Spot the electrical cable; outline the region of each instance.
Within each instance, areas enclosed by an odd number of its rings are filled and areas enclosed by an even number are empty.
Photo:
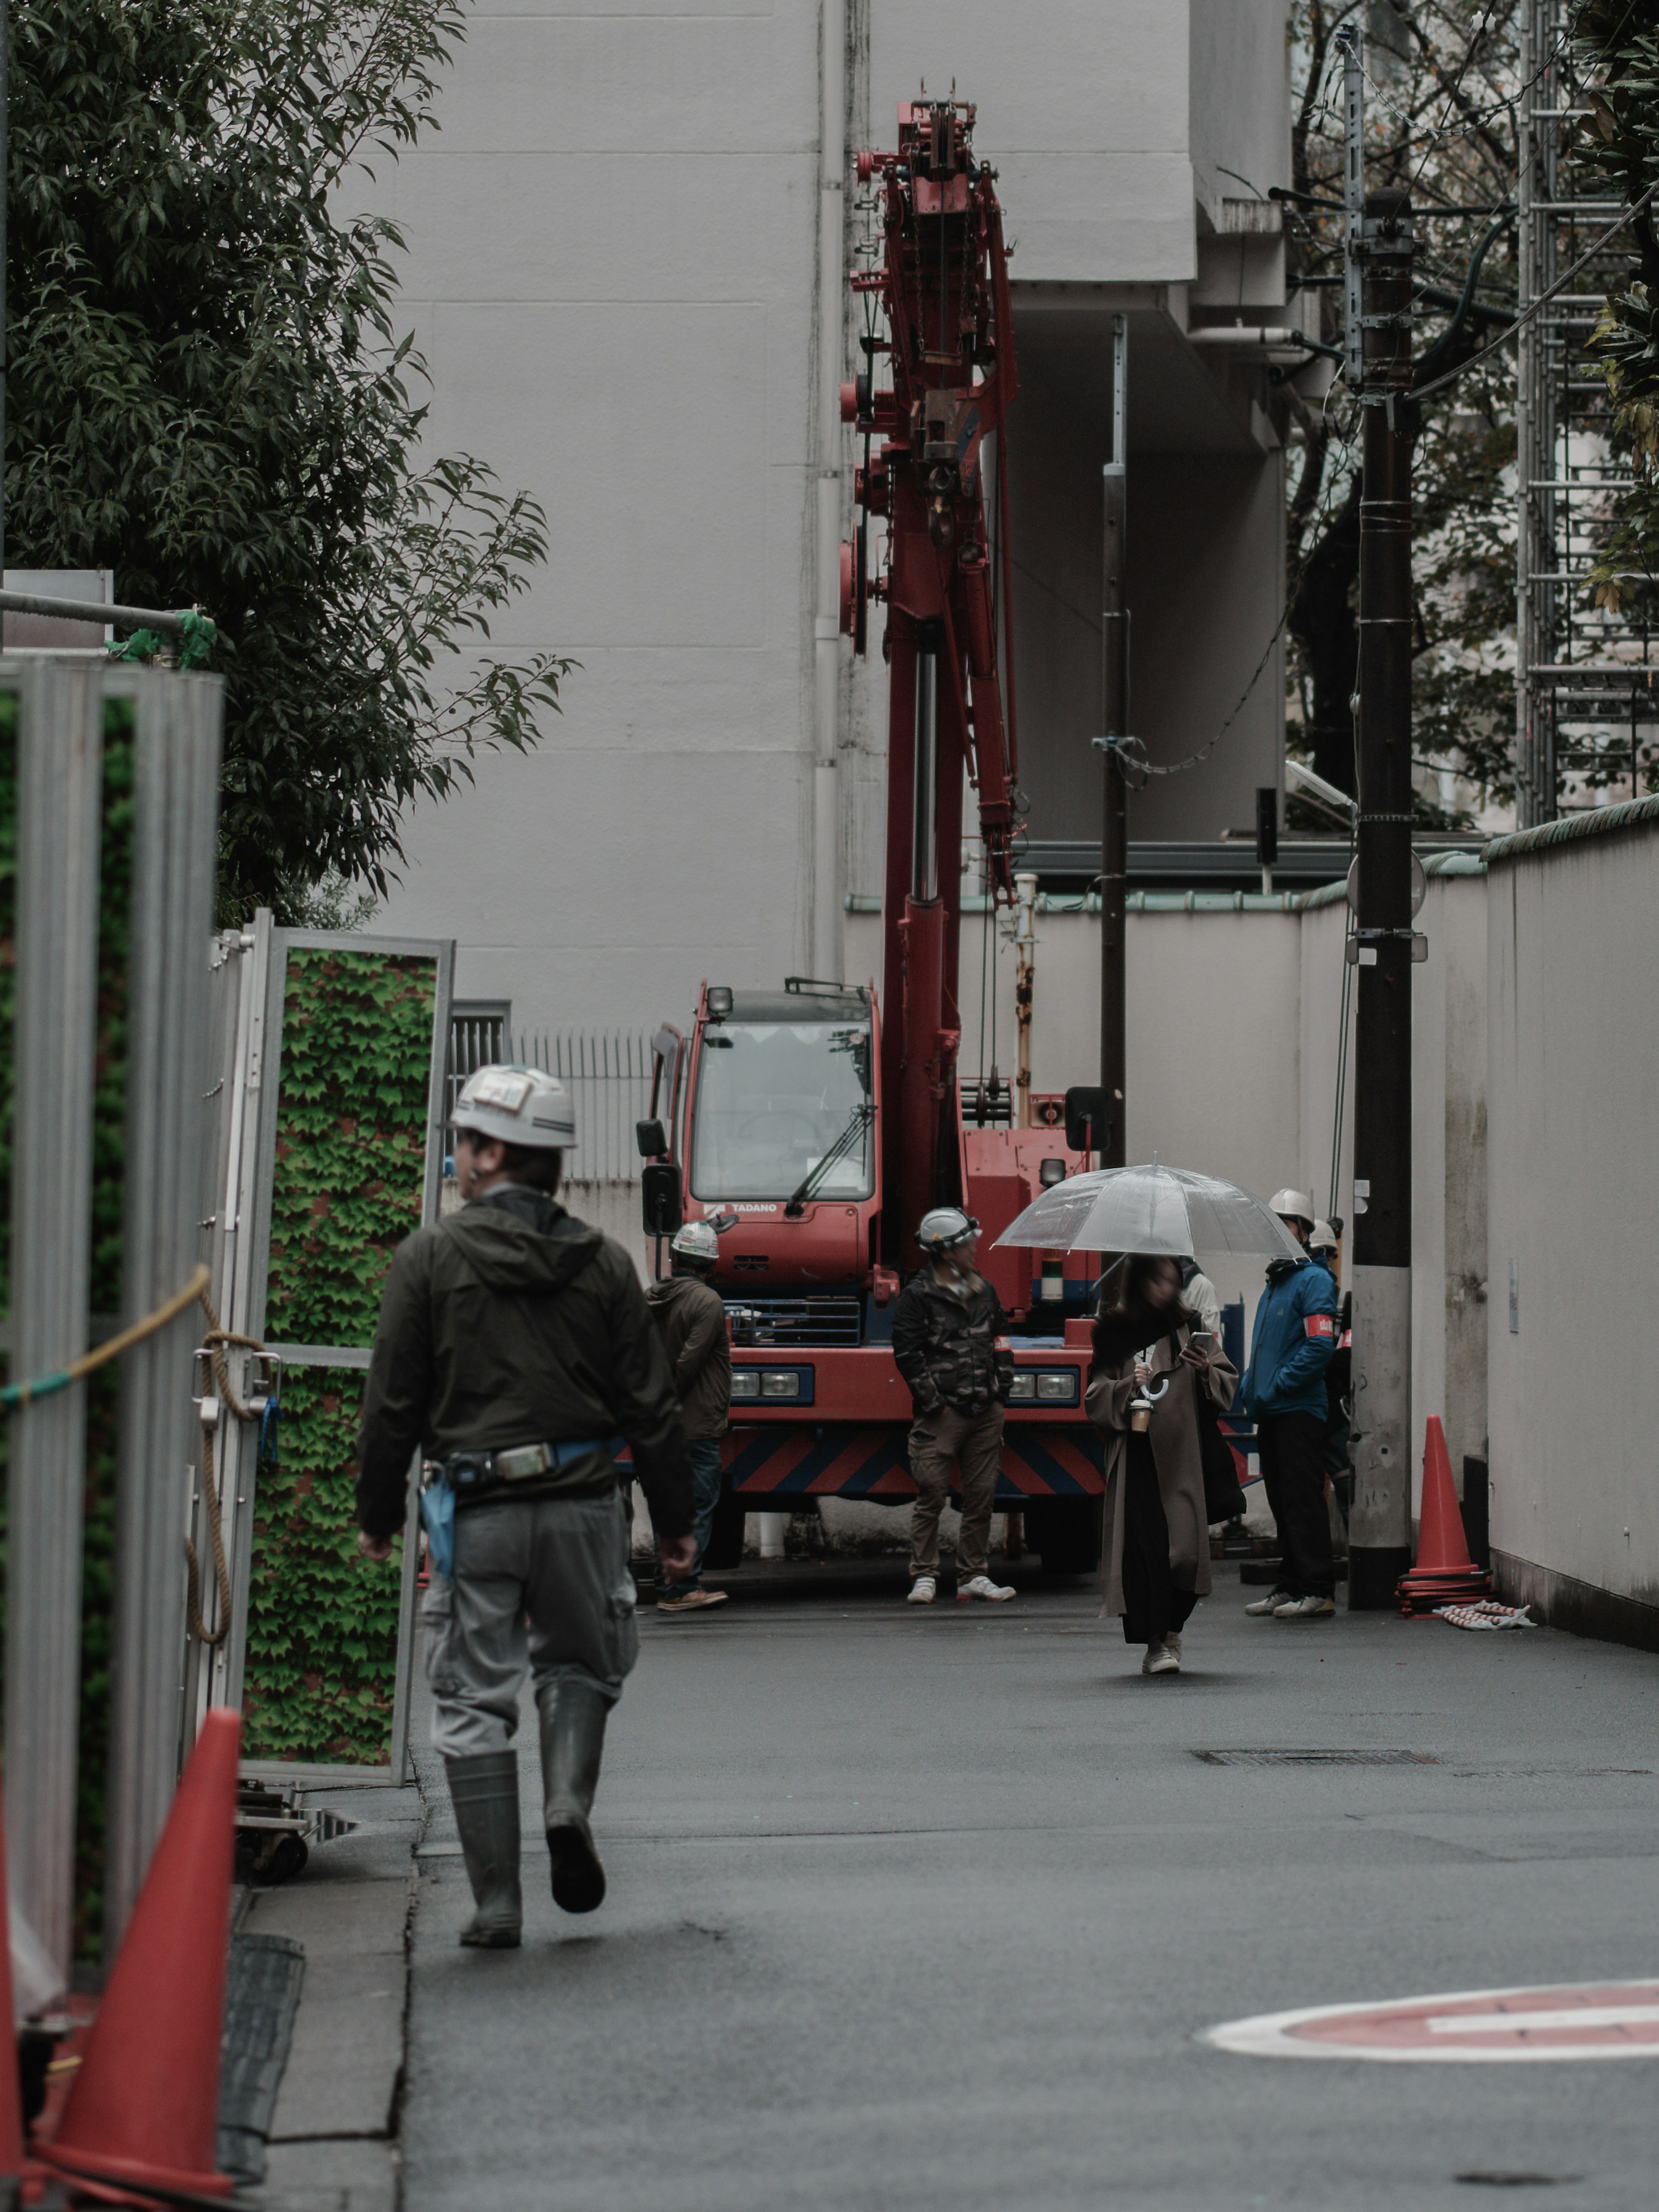
[[[1491,18],[1494,0],[1486,0],[1480,18],[1468,40],[1455,77],[1448,91],[1446,108],[1443,116],[1443,129],[1462,83],[1462,80]],[[1412,189],[1419,182],[1432,146],[1425,148],[1412,183]]]
[[[1636,202],[1624,210],[1580,258],[1569,266],[1510,325],[1465,362],[1424,386],[1414,387],[1408,396],[1418,401],[1449,386],[1508,343],[1624,228],[1646,210],[1659,189],[1657,181]]]

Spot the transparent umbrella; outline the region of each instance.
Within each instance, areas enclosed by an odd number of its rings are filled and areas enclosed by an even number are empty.
[[[1265,1202],[1230,1182],[1179,1168],[1161,1166],[1155,1155],[1151,1164],[1084,1172],[1044,1191],[994,1240],[997,1245],[1194,1256],[1217,1254],[1300,1257],[1300,1249]]]

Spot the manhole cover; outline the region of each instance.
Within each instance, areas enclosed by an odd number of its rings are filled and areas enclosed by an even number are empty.
[[[1438,1765],[1437,1757],[1404,1749],[1385,1748],[1227,1748],[1195,1750],[1193,1755],[1202,1762],[1218,1765]]]
[[[1207,2031],[1200,2039],[1224,2051],[1252,2056],[1463,2063],[1659,2057],[1659,1983],[1645,1980],[1460,1992],[1373,2003],[1321,2006],[1230,2022]]]

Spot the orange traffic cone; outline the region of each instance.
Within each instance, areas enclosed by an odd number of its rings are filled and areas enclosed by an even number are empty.
[[[21,2179],[24,2164],[21,2100],[15,2041],[15,2018],[9,1937],[0,1944],[0,2016],[8,2033],[6,2045],[12,2051],[9,2060],[0,2063],[0,2198],[5,2195],[4,2184]],[[9,1900],[4,1852],[3,1819],[0,1816],[0,1908],[5,1908]]]
[[[231,1708],[210,1709],[185,1772],[131,1920],[112,1970],[82,2062],[54,2139],[38,2147],[40,2156],[62,2172],[142,2192],[148,2183],[169,2190],[228,2197],[234,2182],[216,2171],[218,2094],[237,1786],[240,1716]]]
[[[1470,1556],[1452,1477],[1442,1423],[1437,1416],[1429,1416],[1426,1425],[1417,1565],[1401,1578],[1396,1590],[1402,1614],[1431,1613],[1437,1606],[1491,1595],[1491,1575],[1475,1566]]]

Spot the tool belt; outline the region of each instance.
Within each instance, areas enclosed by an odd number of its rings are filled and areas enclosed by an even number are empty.
[[[553,1473],[596,1454],[612,1455],[622,1447],[622,1437],[536,1443],[501,1450],[469,1450],[453,1454],[439,1464],[439,1479],[458,1492],[465,1492],[484,1485],[510,1484]]]
[[[420,1498],[421,1517],[428,1539],[428,1558],[433,1571],[447,1580],[453,1576],[454,1514],[459,1497],[509,1488],[512,1484],[550,1474],[600,1452],[612,1457],[623,1447],[623,1438],[618,1437],[542,1443],[497,1451],[475,1450],[453,1454],[441,1462],[427,1462]]]

